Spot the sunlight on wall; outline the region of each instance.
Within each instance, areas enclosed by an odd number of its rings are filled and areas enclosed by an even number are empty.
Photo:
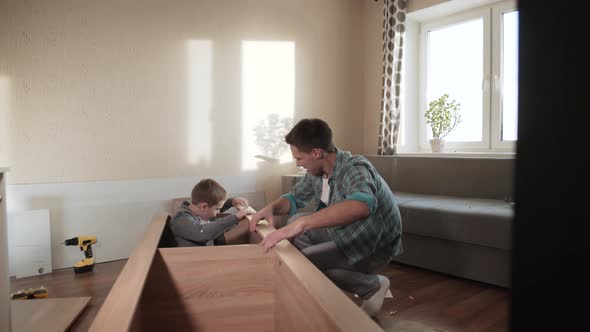
[[[246,170],[256,168],[256,163],[261,159],[287,161],[292,159],[288,146],[284,141],[284,136],[292,125],[294,113],[295,79],[295,42],[253,41],[242,41],[242,83],[243,95],[242,116],[243,122],[242,129],[242,168]]]
[[[209,40],[187,40],[188,58],[188,105],[189,109],[187,122],[188,144],[188,149],[187,154],[189,163],[194,164],[198,163],[204,166],[209,166],[211,159],[211,132],[212,124],[210,120],[212,104],[212,42]]]
[[[10,127],[9,125],[10,119],[9,120],[10,110],[10,79],[4,76],[0,76],[0,166],[10,166],[11,160],[11,154],[10,135],[9,131]]]

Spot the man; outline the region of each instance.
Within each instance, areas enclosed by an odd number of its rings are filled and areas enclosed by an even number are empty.
[[[274,227],[273,215],[292,215],[287,225],[269,234],[261,243],[266,252],[283,239],[288,239],[316,266],[339,287],[364,299],[362,309],[373,318],[380,310],[389,286],[389,278],[372,273],[390,262],[392,257],[403,252],[401,239],[402,225],[399,210],[391,190],[369,161],[361,156],[353,156],[348,152],[337,150],[332,141],[332,132],[327,123],[319,119],[303,119],[293,127],[285,137],[297,165],[308,169],[305,177],[294,186],[291,192],[282,196],[252,216],[249,227],[251,231],[255,231],[257,222],[265,218]],[[316,201],[317,207],[314,213],[295,214],[298,208],[302,208],[312,199]]]

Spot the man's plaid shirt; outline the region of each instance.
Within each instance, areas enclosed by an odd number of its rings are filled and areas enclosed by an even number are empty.
[[[336,244],[348,258],[349,262],[353,264],[371,255],[388,258],[401,254],[403,250],[401,238],[402,230],[401,216],[393,194],[387,184],[368,160],[361,156],[353,156],[347,151],[337,151],[337,157],[333,172],[328,181],[330,188],[329,206],[344,200],[356,200],[365,203],[371,212],[369,216],[351,224],[329,228],[333,235]],[[291,202],[291,215],[295,214],[298,208],[304,208],[313,198],[317,204],[316,211],[327,206],[320,199],[322,191],[322,176],[312,176],[308,171],[304,178],[295,185],[290,193],[282,195]]]

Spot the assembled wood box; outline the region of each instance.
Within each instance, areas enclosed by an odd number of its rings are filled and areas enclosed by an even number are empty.
[[[327,331],[383,331],[380,327],[293,246],[287,241],[282,241],[266,255],[258,244],[247,244],[203,247],[161,248],[161,241],[165,236],[169,215],[163,214],[154,217],[141,242],[132,253],[91,326],[90,331]],[[257,242],[275,229],[264,222],[257,227],[257,236],[249,236],[251,242]]]

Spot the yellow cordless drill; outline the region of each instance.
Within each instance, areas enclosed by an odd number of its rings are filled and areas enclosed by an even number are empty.
[[[85,257],[86,258],[78,262],[74,266],[74,273],[83,273],[92,271],[94,267],[93,255],[91,245],[97,243],[96,236],[80,236],[69,239],[65,240],[64,244],[67,246],[71,246],[75,245],[79,246],[81,251],[84,251]]]

